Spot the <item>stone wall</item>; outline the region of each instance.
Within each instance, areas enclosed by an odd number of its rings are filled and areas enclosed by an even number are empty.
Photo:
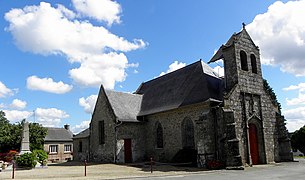
[[[87,161],[91,160],[89,158],[89,137],[85,138],[81,138],[73,139],[73,160],[78,161],[82,161],[87,160]],[[80,141],[82,146],[80,150]]]
[[[194,149],[198,151],[198,154],[210,154],[214,155],[216,150],[215,139],[215,133],[214,120],[212,115],[209,110],[210,106],[208,102],[194,105],[188,106],[165,112],[155,114],[147,116],[145,119],[147,121],[146,126],[146,131],[145,131],[148,136],[146,138],[146,155],[149,157],[153,157],[156,161],[167,162],[171,162],[173,158],[179,151],[183,149],[182,140],[182,129],[181,125],[183,120],[187,118],[193,122],[194,128],[194,139],[195,145]],[[160,122],[163,128],[163,148],[156,148],[156,133],[155,124],[158,122]]]
[[[95,110],[94,111],[90,125],[90,160],[97,162],[114,162],[115,142],[115,122],[116,120],[113,112],[103,91],[101,90],[99,94]],[[100,144],[99,139],[99,123],[100,121],[104,121],[105,138],[105,142],[104,144]]]
[[[127,122],[123,122],[123,124],[118,127],[117,130],[117,150],[116,148],[117,156],[117,162],[120,163],[124,163],[124,150],[124,139],[131,139],[132,145],[132,162],[140,162],[146,160],[145,157],[145,144],[147,143],[146,138],[147,133],[145,131],[145,123]]]

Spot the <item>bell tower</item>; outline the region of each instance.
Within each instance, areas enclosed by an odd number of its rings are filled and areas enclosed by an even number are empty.
[[[225,78],[224,80],[225,84],[224,99],[224,108],[223,112],[228,115],[230,111],[233,118],[225,118],[224,121],[227,125],[227,137],[231,137],[227,141],[228,147],[234,147],[234,152],[240,151],[232,156],[232,150],[228,150],[227,154],[232,157],[227,163],[233,166],[239,165],[236,160],[241,160],[243,164],[250,164],[248,165],[266,163],[266,153],[265,149],[270,150],[274,147],[272,146],[265,147],[265,139],[268,138],[270,140],[273,136],[271,132],[265,132],[267,127],[273,128],[274,126],[273,122],[275,114],[271,112],[272,106],[269,100],[264,89],[261,67],[259,48],[254,43],[247,31],[244,22],[242,29],[239,33],[234,33],[226,43],[222,45],[209,62],[213,62],[222,59],[224,63]],[[273,155],[270,154],[267,161],[273,161]],[[236,130],[234,131],[228,131],[229,128]]]
[[[243,92],[255,93],[256,95],[258,92],[256,87],[261,87],[258,89],[261,89],[263,82],[261,68],[259,48],[255,45],[247,31],[246,30],[244,22],[242,31],[238,33],[234,33],[231,37],[225,44],[221,46],[217,52],[212,58],[209,63],[222,59],[224,62],[225,76],[226,92],[230,92],[232,88],[238,84]]]

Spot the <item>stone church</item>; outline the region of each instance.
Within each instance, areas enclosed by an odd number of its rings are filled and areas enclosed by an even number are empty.
[[[206,64],[200,60],[183,68],[143,83],[138,88],[133,94],[105,90],[101,85],[97,101],[89,128],[77,135],[73,138],[74,148],[74,160],[87,160],[99,162],[129,163],[147,161],[150,157],[159,162],[192,162],[199,166],[204,166],[208,160],[217,160],[225,163],[226,167],[242,167],[246,165],[266,164],[281,161],[292,161],[292,156],[290,143],[284,121],[284,117],[280,115],[280,110],[264,86],[261,67],[259,49],[252,40],[244,26],[240,33],[234,33],[226,43],[221,46],[208,63],[212,63],[219,60],[223,60],[225,73],[224,77],[220,77]]]

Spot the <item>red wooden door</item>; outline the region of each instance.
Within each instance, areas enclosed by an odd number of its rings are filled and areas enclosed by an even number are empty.
[[[131,163],[132,161],[132,148],[131,139],[124,139],[124,149],[125,163]]]
[[[252,162],[253,165],[259,164],[259,153],[258,144],[257,131],[257,127],[253,124],[249,124],[249,132],[250,146],[250,150]]]

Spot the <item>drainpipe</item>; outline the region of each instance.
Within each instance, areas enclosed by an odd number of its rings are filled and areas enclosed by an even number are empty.
[[[117,137],[117,128],[121,125],[122,125],[123,122],[118,120],[119,119],[115,120],[120,123],[116,123],[115,128],[114,126],[115,133],[115,137],[114,152],[114,162],[116,165],[117,161],[117,153],[116,155],[117,147],[117,140],[118,142]]]

